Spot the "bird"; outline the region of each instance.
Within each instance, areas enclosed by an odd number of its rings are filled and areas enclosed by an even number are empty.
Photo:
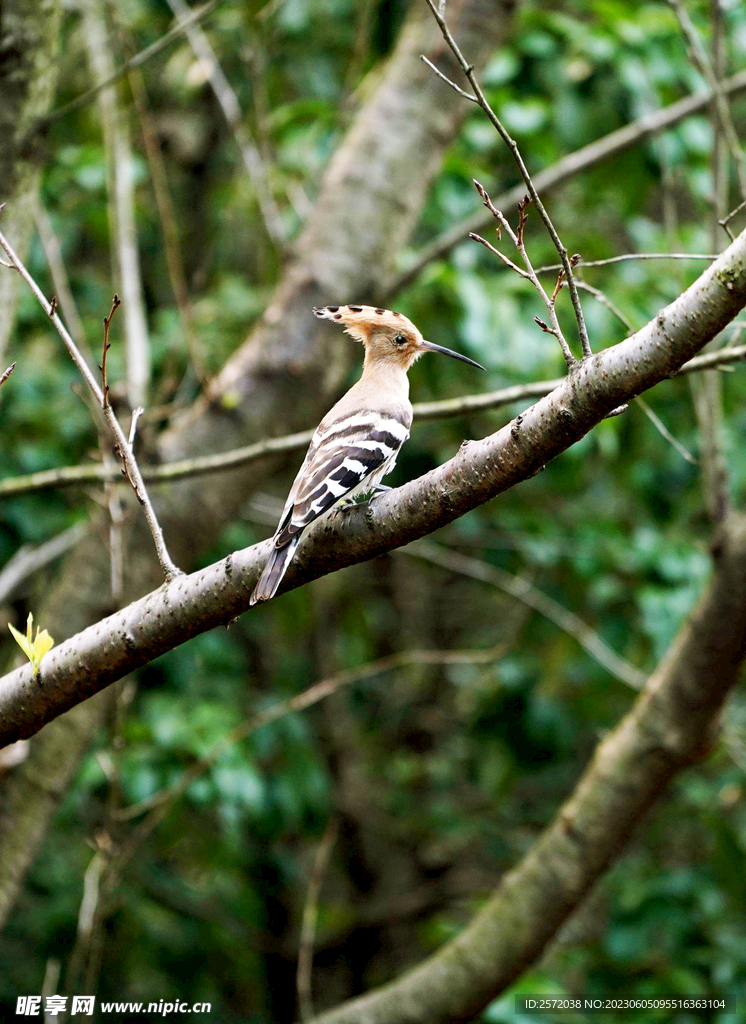
[[[393,469],[400,449],[408,438],[413,416],[407,371],[423,353],[436,352],[462,361],[483,370],[480,364],[460,353],[425,340],[416,326],[401,313],[367,305],[332,305],[312,308],[317,318],[344,325],[346,333],[365,347],[363,370],[360,378],[324,417],[313,435],[309,448],[288,495],[273,540],[271,553],[250,599],[250,605],[269,600],[275,595],[307,527],[343,502],[350,502],[358,495],[391,490],[379,481]]]

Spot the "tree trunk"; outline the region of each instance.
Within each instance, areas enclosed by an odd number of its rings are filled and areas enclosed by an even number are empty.
[[[0,6],[0,119],[0,203],[8,204],[2,213],[3,231],[24,259],[30,239],[33,223],[33,208],[37,190],[39,162],[45,141],[31,134],[35,121],[48,110],[55,87],[61,6],[58,0],[5,0]],[[21,280],[16,273],[4,271],[0,276],[0,363],[4,359],[13,325]]]

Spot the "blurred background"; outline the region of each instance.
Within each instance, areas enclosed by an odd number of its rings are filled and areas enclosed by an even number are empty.
[[[312,1004],[321,1010],[393,978],[456,934],[551,819],[601,738],[635,699],[629,680],[650,671],[664,653],[707,577],[709,533],[698,464],[700,444],[690,378],[676,378],[600,426],[537,476],[415,547],[316,581],[174,651],[116,687],[0,936],[0,1004],[11,1018],[20,993],[95,991],[100,999],[210,1001],[213,1021],[264,1023],[298,1019],[296,983],[303,916],[313,919]],[[126,358],[124,310],[112,326],[109,378],[123,421],[133,393],[148,407],[139,428],[143,462],[180,411],[209,400],[211,382],[259,320],[318,196],[323,173],[357,113],[378,86],[409,10],[404,0],[225,0],[197,24],[206,49],[183,33],[111,89],[48,124],[28,267],[48,294],[61,294],[62,266],[80,321],[70,323],[98,359],[102,321],[121,282],[123,216],[112,182],[128,170],[150,372],[139,384]],[[735,696],[713,756],[680,780],[645,820],[625,853],[539,961],[480,1018],[486,1024],[512,1022],[514,992],[672,994],[743,991],[746,975],[746,700]],[[704,86],[668,4],[611,0],[529,0],[516,9],[480,78],[533,171]],[[547,204],[569,250],[591,261],[626,253],[712,253],[713,135],[706,110],[554,189]],[[446,360],[423,359],[409,375],[415,403],[562,376],[559,347],[532,322],[541,309],[532,288],[468,238],[385,298],[433,339],[481,361],[486,377]],[[73,365],[30,294],[23,292],[5,360],[19,363],[0,397],[0,473],[3,479],[99,460],[98,438]],[[16,653],[5,622],[21,629],[61,570],[54,556],[73,544],[91,516],[118,499],[94,482],[3,497],[0,515],[0,566],[57,538],[59,549],[0,590],[1,658],[9,669]],[[64,6],[56,106],[61,108],[169,31],[186,7],[159,0]],[[464,119],[449,142],[404,251],[394,253],[393,281],[435,237],[479,210],[473,176],[497,195],[520,180],[508,153],[481,112],[465,102]],[[586,268],[581,278],[606,296],[581,295],[594,348],[616,343],[674,298],[707,263],[651,259]],[[279,461],[198,552],[200,566],[268,536],[303,453]],[[452,456],[464,439],[485,436],[520,411],[526,404],[415,424],[390,483],[409,481]],[[746,483],[744,370],[722,376],[728,461],[738,496]],[[720,5],[728,73],[746,62],[746,7],[726,0]],[[329,696],[303,711],[277,707],[317,682],[360,667]],[[553,264],[557,255],[533,214],[526,233],[534,265]],[[327,327],[328,346],[349,346],[348,366],[326,405],[359,373],[361,351]],[[711,4],[688,4],[707,47],[713,38]],[[238,107],[231,127],[215,93],[216,67]],[[378,295],[329,293],[326,302],[381,301]],[[98,534],[99,561],[109,570],[108,527]],[[571,345],[575,337],[564,292],[560,301]],[[734,119],[743,126],[746,101],[735,99]],[[316,423],[277,423],[276,435]],[[740,344],[740,326],[720,341]]]

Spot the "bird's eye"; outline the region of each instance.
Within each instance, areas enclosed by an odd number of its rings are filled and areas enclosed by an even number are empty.
[[[407,340],[404,335],[399,335],[394,338],[395,345],[400,346],[405,344]]]

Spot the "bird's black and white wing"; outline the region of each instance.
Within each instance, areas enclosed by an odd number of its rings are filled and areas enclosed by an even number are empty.
[[[278,548],[286,545],[312,522],[343,499],[373,488],[387,472],[393,469],[398,452],[409,435],[409,423],[404,415],[362,412],[324,425],[315,434],[305,460],[290,491],[274,540]]]

